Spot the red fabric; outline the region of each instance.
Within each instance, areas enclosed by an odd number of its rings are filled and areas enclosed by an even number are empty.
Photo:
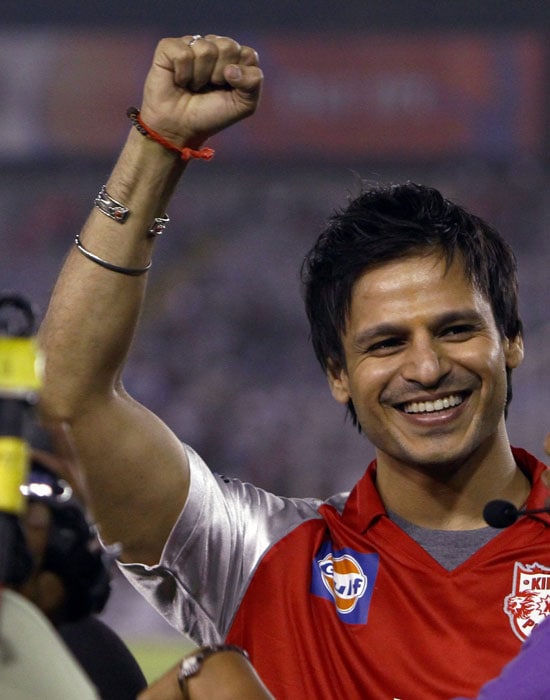
[[[548,515],[519,519],[453,571],[447,571],[387,517],[374,485],[375,464],[371,465],[351,494],[342,515],[329,506],[321,506],[322,519],[305,522],[271,548],[260,563],[228,635],[228,641],[246,648],[263,680],[278,699],[356,698],[364,700],[441,700],[459,695],[474,697],[483,683],[497,675],[506,662],[516,655],[522,645],[505,609],[505,599],[513,593],[516,564],[548,567],[550,582],[550,520]],[[345,624],[337,615],[333,601],[310,593],[312,564],[320,547],[329,539],[334,552],[346,548],[361,553],[379,553],[379,565],[375,581],[369,580],[372,596],[365,624]],[[526,507],[541,507],[548,493],[538,478],[545,466],[522,450],[515,450],[516,460],[535,483]]]

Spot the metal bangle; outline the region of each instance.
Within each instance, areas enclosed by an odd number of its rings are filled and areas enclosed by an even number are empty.
[[[153,223],[149,229],[148,228],[147,235],[150,237],[161,235],[166,228],[167,224],[170,222],[170,218],[167,213],[162,217],[156,217],[153,221]]]
[[[152,262],[151,260],[145,268],[131,268],[123,267],[112,264],[96,255],[84,247],[80,241],[80,237],[78,234],[75,238],[75,244],[79,251],[87,258],[93,262],[109,270],[119,273],[131,276],[138,276],[147,272],[152,267]]]
[[[94,205],[104,214],[118,223],[123,224],[128,218],[130,214],[130,210],[125,205],[111,197],[106,190],[106,186],[104,184],[94,200]],[[162,234],[170,220],[169,216],[166,212],[163,217],[156,217],[147,232],[147,236],[152,237]]]

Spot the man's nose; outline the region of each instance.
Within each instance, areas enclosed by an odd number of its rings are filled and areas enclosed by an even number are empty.
[[[419,338],[411,341],[410,345],[407,349],[404,358],[404,363],[402,369],[402,375],[407,381],[416,383],[426,387],[435,387],[449,371],[450,367],[450,363],[448,358],[435,338]]]

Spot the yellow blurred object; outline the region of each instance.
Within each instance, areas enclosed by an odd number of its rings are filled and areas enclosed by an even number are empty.
[[[0,512],[20,514],[24,511],[25,499],[19,486],[25,482],[29,460],[29,448],[27,444],[22,438],[9,436],[0,436]]]
[[[25,398],[38,392],[41,384],[43,362],[35,338],[0,336],[0,391],[2,396],[19,397]]]

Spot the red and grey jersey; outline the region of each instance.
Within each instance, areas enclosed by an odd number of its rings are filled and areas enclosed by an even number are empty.
[[[460,695],[474,697],[482,684],[499,673],[504,664],[515,655],[533,627],[550,612],[550,519],[547,514],[521,518],[453,570],[447,571],[388,517],[375,486],[376,464],[372,463],[350,494],[341,494],[327,501],[281,498],[243,482],[213,475],[195,453],[187,447],[191,469],[189,498],[166,544],[159,566],[124,565],[123,570],[135,586],[172,624],[201,645],[226,639],[245,648],[263,679],[277,699],[346,697],[364,700],[440,700]],[[514,450],[517,462],[534,483],[526,507],[541,508],[548,493],[539,479],[545,466],[523,450]]]

